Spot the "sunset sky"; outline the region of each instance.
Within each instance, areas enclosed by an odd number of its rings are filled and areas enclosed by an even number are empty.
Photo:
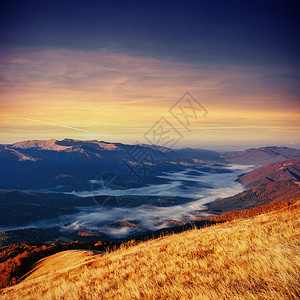
[[[300,148],[300,65],[299,54],[300,2],[295,0],[281,1],[196,1],[168,2],[142,1],[136,2],[118,1],[1,1],[0,38],[0,129],[0,143],[9,143],[23,140],[56,138],[92,139],[126,143],[145,142],[144,134],[163,116],[184,137],[175,147],[191,146],[200,148],[241,149],[251,146],[284,145]],[[200,114],[192,120],[188,130],[170,113],[170,109],[187,91],[208,111],[205,116]]]

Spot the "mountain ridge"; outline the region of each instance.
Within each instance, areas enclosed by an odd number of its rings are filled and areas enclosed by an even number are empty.
[[[256,149],[250,149],[240,152],[224,153],[210,150],[186,148],[180,149],[171,149],[159,146],[142,144],[133,145],[92,140],[83,141],[66,138],[62,140],[29,140],[8,145],[0,145],[0,188],[25,189],[32,189],[37,190],[48,189],[66,192],[85,190],[91,190],[90,180],[98,178],[101,174],[108,173],[118,174],[126,179],[129,187],[134,185],[141,187],[146,186],[150,181],[157,182],[157,175],[161,175],[165,172],[176,172],[188,167],[200,167],[212,165],[229,166],[230,164],[259,165],[264,162],[284,160],[288,157],[296,158],[300,156],[300,150],[284,147],[263,147]],[[136,171],[141,173],[136,175]]]

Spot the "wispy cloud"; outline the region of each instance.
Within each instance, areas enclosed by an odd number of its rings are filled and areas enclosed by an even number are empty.
[[[25,118],[23,117],[20,119],[22,119],[35,122],[41,123],[43,124],[56,126],[68,129],[77,130],[75,131],[80,131],[88,133],[90,133],[94,134],[93,132],[79,128],[68,126],[63,125],[56,123],[43,121],[41,120],[37,120],[29,118]]]
[[[89,135],[108,135],[114,140],[138,140],[146,129],[162,116],[168,115],[168,108],[187,91],[191,92],[209,112],[208,117],[193,124],[196,136],[185,135],[186,139],[200,139],[199,129],[211,132],[200,137],[209,141],[226,140],[237,140],[247,133],[249,139],[262,138],[287,139],[286,133],[293,127],[293,133],[299,129],[299,99],[295,89],[291,88],[295,81],[295,74],[289,75],[288,70],[263,67],[239,66],[205,64],[197,65],[147,57],[140,57],[110,52],[106,50],[96,51],[49,50],[45,51],[20,49],[12,53],[6,52],[1,55],[0,103],[1,107],[1,126],[17,139],[34,137],[38,138],[41,134],[40,125],[51,137],[76,136],[76,132]],[[273,83],[280,78],[287,83],[279,85]],[[6,118],[21,116],[25,116],[18,120],[10,120]],[[7,135],[3,132],[2,141],[7,140]],[[222,126],[211,126],[212,123],[220,123]],[[272,135],[275,127],[277,134]]]

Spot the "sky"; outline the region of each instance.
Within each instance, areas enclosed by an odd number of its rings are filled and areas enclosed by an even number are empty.
[[[29,1],[0,1],[0,144],[32,139],[94,139],[114,142],[135,143],[158,143],[165,146],[223,149],[240,149],[254,146],[283,145],[300,148],[300,59],[299,25],[300,2],[295,0],[278,1],[274,0],[204,1]],[[166,139],[158,138],[152,133],[165,132],[167,137],[180,137],[175,145],[165,143]]]

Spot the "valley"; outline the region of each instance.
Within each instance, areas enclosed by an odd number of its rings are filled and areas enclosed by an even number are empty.
[[[179,150],[145,145],[129,145],[118,143],[99,142],[95,140],[85,141],[66,139],[59,141],[53,139],[48,141],[26,141],[13,144],[0,146],[0,161],[5,162],[1,167],[0,177],[5,180],[0,180],[0,205],[2,213],[0,217],[0,246],[23,242],[51,243],[56,242],[122,240],[174,227],[179,224],[183,226],[199,219],[219,215],[220,213],[250,208],[274,201],[273,190],[277,190],[278,196],[284,188],[294,194],[298,194],[298,187],[293,182],[269,185],[267,190],[245,190],[258,184],[272,182],[282,179],[298,180],[296,177],[277,177],[273,180],[258,168],[263,161],[268,163],[271,159],[278,161],[293,157],[288,163],[274,162],[268,170],[286,163],[289,169],[299,163],[300,150],[281,147],[268,147],[231,153],[223,153],[209,150],[184,148]],[[145,168],[149,162],[133,155],[132,149],[142,151],[152,158],[151,168]],[[138,178],[121,163],[125,161],[137,167],[140,173]],[[248,176],[256,180],[250,187]],[[233,160],[240,163],[234,165]]]
[[[148,145],[138,145],[139,149],[150,154],[153,159],[151,164],[146,160],[141,160],[127,153],[135,146],[94,141],[65,140],[29,141],[0,146],[0,161],[6,162],[0,166],[1,187],[0,192],[0,253],[4,260],[0,264],[2,275],[1,287],[5,287],[12,282],[17,284],[38,260],[65,250],[85,249],[102,253],[133,246],[140,243],[172,234],[246,219],[291,207],[300,199],[299,163],[300,151],[283,147],[268,147],[231,153],[225,153],[200,149],[180,149],[156,148]],[[132,170],[124,167],[124,161],[135,168]],[[37,278],[41,275],[34,273]]]

